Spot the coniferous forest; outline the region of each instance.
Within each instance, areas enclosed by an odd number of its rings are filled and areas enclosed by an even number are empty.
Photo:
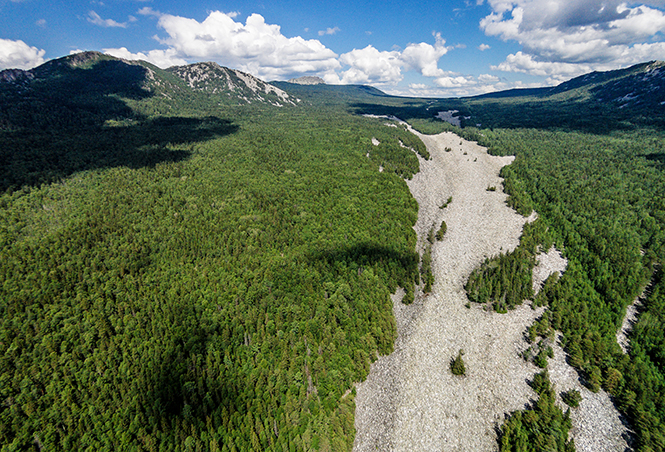
[[[418,208],[404,181],[419,170],[415,151],[427,158],[423,143],[401,126],[385,127],[386,120],[363,117],[359,113],[394,114],[426,134],[452,130],[489,148],[492,154],[517,156],[502,173],[511,206],[525,215],[536,209],[540,219],[526,229],[516,252],[489,260],[468,279],[469,298],[503,312],[531,296],[530,273],[537,250],[556,244],[570,262],[561,279],[551,278],[533,302],[549,308],[530,333],[533,338],[561,330],[565,352],[591,390],[607,390],[634,430],[636,451],[665,450],[665,277],[665,200],[663,111],[649,105],[649,114],[629,115],[611,105],[598,107],[591,97],[550,94],[431,101],[390,97],[366,88],[276,84],[301,101],[280,107],[258,102],[240,105],[226,94],[210,95],[192,90],[171,72],[96,55],[90,59],[66,57],[35,69],[30,77],[0,84],[0,442],[3,450],[205,450],[242,451],[351,450],[354,437],[354,383],[363,380],[376,356],[390,352],[397,334],[389,295],[399,287],[411,288],[421,280],[414,225]],[[514,413],[501,429],[500,450],[568,450],[569,416],[555,406],[546,371],[533,380],[539,397],[527,411]],[[627,307],[646,287],[644,307],[632,332],[630,354],[621,352],[615,337]],[[432,119],[435,112],[455,108],[468,119],[459,129]]]
[[[201,95],[167,102],[141,85],[143,67],[103,61],[35,82],[26,94],[4,85],[2,129],[4,182],[0,213],[1,371],[0,443],[9,450],[348,450],[353,442],[353,383],[363,379],[376,355],[390,353],[396,333],[389,294],[418,276],[413,228],[418,208],[402,179],[418,171],[418,158],[398,141],[425,149],[413,135],[375,120],[340,113],[340,108],[283,108],[252,106],[218,108]],[[69,82],[68,77],[96,79],[109,63],[130,80],[113,77],[118,85]],[[185,107],[181,117],[172,113],[181,102]]]

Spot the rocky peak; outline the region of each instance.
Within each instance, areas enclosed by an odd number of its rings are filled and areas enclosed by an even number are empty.
[[[223,67],[214,62],[204,62],[183,66],[179,66],[168,69],[174,74],[180,78],[191,88],[198,91],[204,91],[214,95],[220,95],[230,97],[237,97],[239,101],[243,103],[262,102],[269,103],[276,106],[295,105],[298,101],[282,90],[261,80],[253,75],[241,71]]]
[[[18,69],[7,69],[0,72],[0,81],[10,83],[19,83],[27,81],[32,80],[34,77],[33,73],[29,71]]]

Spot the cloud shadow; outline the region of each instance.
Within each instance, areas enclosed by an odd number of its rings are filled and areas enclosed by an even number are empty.
[[[147,67],[116,60],[89,61],[76,67],[67,58],[50,62],[30,72],[23,79],[13,83],[0,81],[0,186],[0,192],[12,192],[26,186],[34,186],[59,180],[80,171],[121,166],[133,168],[152,167],[162,162],[176,162],[187,158],[191,154],[185,145],[235,133],[240,127],[226,119],[216,117],[148,116],[137,111],[129,105],[157,106],[163,99],[156,99],[156,92],[147,82],[154,76]]]

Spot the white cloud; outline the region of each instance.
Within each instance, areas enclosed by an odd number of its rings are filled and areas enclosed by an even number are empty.
[[[261,15],[253,14],[247,18],[245,24],[235,21],[236,13],[211,12],[202,23],[189,18],[160,13],[150,8],[142,8],[139,14],[157,16],[159,25],[169,36],[159,41],[168,47],[169,58],[178,58],[184,60],[212,60],[224,65],[239,69],[269,80],[305,74],[325,74],[341,67],[336,54],[317,40],[306,40],[301,37],[288,38],[283,35],[278,25],[267,24]]]
[[[41,50],[35,47],[31,46],[20,40],[15,41],[4,39],[0,39],[0,70],[11,68],[26,69],[30,69],[44,63],[44,58],[45,50]]]
[[[434,46],[423,42],[416,44],[409,44],[399,57],[407,68],[411,68],[419,71],[423,76],[430,77],[440,77],[445,73],[437,67],[438,61],[442,56],[446,54],[448,50],[445,46],[445,40],[442,39],[440,33],[434,34],[435,42]]]
[[[397,51],[380,51],[370,45],[362,49],[355,49],[340,56],[340,62],[351,67],[341,74],[340,83],[345,84],[396,83],[402,80],[401,67],[403,63],[400,59],[400,53]]]
[[[616,58],[606,63],[573,63],[542,61],[537,60],[534,56],[520,51],[514,54],[509,54],[505,61],[495,66],[491,66],[492,70],[527,73],[536,76],[547,77],[546,84],[554,85],[586,73],[594,71],[606,71],[639,63],[654,59],[665,60],[665,43],[654,43],[652,44],[637,44],[626,50]]]
[[[45,19],[40,19],[36,21],[35,24],[40,27],[43,28],[46,26],[47,22]]]
[[[496,83],[500,81],[499,77],[489,74],[482,74],[478,76],[479,83],[485,83],[483,84],[492,83]]]
[[[120,48],[109,48],[103,49],[104,53],[108,54],[115,57],[130,60],[142,60],[150,62],[159,67],[166,68],[168,67],[187,64],[187,61],[177,56],[174,49],[158,50],[152,50],[147,53],[140,52],[134,53],[130,52],[127,48],[122,47]]]
[[[438,86],[444,88],[458,88],[471,85],[475,85],[478,83],[470,76],[443,76],[445,77],[440,77],[434,80],[434,83]]]
[[[478,46],[478,48],[480,51],[484,51],[490,49],[491,47],[487,44],[483,43]]]
[[[594,70],[610,69],[652,59],[663,58],[663,45],[660,34],[665,28],[665,14],[660,10],[644,5],[631,6],[620,0],[488,0],[493,12],[481,20],[480,27],[487,35],[496,36],[506,41],[516,41],[523,46],[522,51],[509,55],[504,62],[493,68],[496,69],[550,77],[553,82]],[[652,1],[643,3],[662,5],[664,1]]]
[[[137,13],[142,15],[158,17],[162,14],[150,7],[144,7],[139,10],[138,11]]]
[[[342,30],[338,27],[336,26],[333,28],[327,28],[326,30],[322,30],[318,31],[318,35],[320,36],[329,35],[333,35]]]
[[[126,23],[120,23],[114,20],[110,19],[102,19],[96,12],[91,10],[88,14],[87,21],[95,25],[107,28],[116,27],[125,28],[129,25]]]
[[[402,71],[416,70],[426,77],[441,77],[447,74],[438,67],[438,59],[449,51],[439,33],[435,33],[435,44],[433,45],[424,42],[408,44],[404,50],[380,51],[370,45],[362,49],[356,49],[342,55],[338,60],[343,64],[350,67],[341,73],[339,78],[330,77],[328,83],[359,84],[384,84],[393,85],[400,82],[403,78]]]
[[[403,79],[403,71],[415,70],[425,77],[442,77],[448,75],[438,67],[438,60],[450,50],[439,33],[434,33],[434,44],[422,42],[409,44],[402,50],[381,51],[370,45],[362,49],[355,49],[340,56],[315,39],[305,39],[299,36],[289,38],[283,35],[278,25],[267,24],[261,15],[251,14],[244,23],[236,20],[238,13],[211,12],[202,22],[189,18],[160,13],[150,7],[143,7],[137,13],[142,15],[156,17],[158,27],[165,31],[166,37],[156,38],[166,49],[133,53],[125,48],[105,49],[107,53],[127,59],[144,59],[162,67],[193,61],[214,61],[220,64],[245,71],[267,80],[284,79],[305,74],[318,75],[328,83],[371,84],[395,84]],[[341,30],[337,26],[324,31],[319,34],[333,34]]]
[[[592,65],[587,65],[576,63],[550,62],[546,61],[536,61],[532,55],[520,51],[507,56],[505,61],[496,66],[491,66],[491,70],[497,70],[509,72],[521,72],[543,77],[547,77],[562,81],[592,71]]]
[[[509,82],[502,80],[495,76],[487,74],[483,74],[477,77],[469,75],[450,74],[438,79],[433,86],[420,83],[415,83],[409,84],[408,88],[398,86],[385,89],[388,94],[417,97],[461,97],[472,96],[510,89],[517,88],[530,88],[542,85],[538,83],[526,84],[519,81],[513,82]]]

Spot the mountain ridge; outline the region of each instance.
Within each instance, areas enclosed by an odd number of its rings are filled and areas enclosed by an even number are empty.
[[[324,94],[333,93],[346,96],[362,95],[393,97],[369,85],[345,85],[341,88],[327,84],[318,77],[305,76],[283,81],[266,82],[246,72],[222,66],[214,62],[201,62],[161,69],[148,62],[140,60],[128,60],[95,51],[86,51],[48,61],[32,69],[27,70],[10,68],[0,71],[0,82],[18,85],[25,85],[36,80],[59,75],[66,69],[87,69],[97,63],[104,61],[121,62],[129,66],[141,66],[147,70],[148,85],[171,89],[178,89],[171,83],[169,87],[160,79],[166,74],[175,75],[187,88],[241,104],[256,102],[269,104],[274,106],[297,105],[301,100],[287,92],[288,89],[309,93]],[[553,87],[519,88],[500,91],[462,98],[471,100],[522,97],[544,98],[549,97],[590,99],[600,102],[612,102],[623,108],[644,103],[652,105],[665,103],[665,66],[665,62],[655,60],[616,70],[591,72],[571,79]]]
[[[165,97],[172,97],[171,92],[175,91],[185,95],[188,91],[204,93],[214,97],[217,104],[240,104],[261,103],[279,107],[297,105],[299,101],[284,91],[250,74],[234,69],[223,67],[213,62],[204,62],[161,69],[148,62],[140,60],[128,60],[94,51],[87,51],[47,61],[47,62],[30,70],[12,69],[0,70],[0,83],[26,88],[32,83],[40,81],[45,82],[62,76],[71,71],[90,69],[95,65],[103,62],[118,65],[116,69],[122,71],[134,67],[143,67],[145,79],[142,83],[143,88]]]
[[[571,79],[553,87],[526,88],[506,90],[469,97],[468,99],[485,99],[532,96],[538,98],[552,97],[589,99],[599,102],[610,102],[618,104],[619,108],[646,103],[650,105],[661,104],[665,101],[665,90],[660,89],[665,87],[665,62],[655,60],[641,63],[626,68],[608,71],[594,71]]]

